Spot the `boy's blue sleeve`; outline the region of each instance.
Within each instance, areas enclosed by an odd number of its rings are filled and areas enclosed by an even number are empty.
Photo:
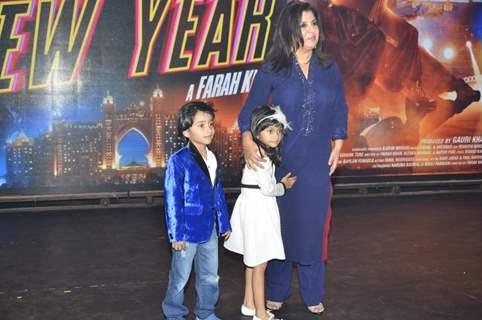
[[[226,232],[231,231],[231,226],[229,220],[228,208],[226,203],[224,191],[223,193],[222,183],[219,180],[216,187],[217,188],[216,195],[216,199],[217,215],[219,227],[219,233],[221,234]]]
[[[169,241],[172,243],[174,242],[185,241],[185,226],[184,203],[184,168],[176,161],[176,157],[172,156],[167,163],[164,184],[164,203]]]

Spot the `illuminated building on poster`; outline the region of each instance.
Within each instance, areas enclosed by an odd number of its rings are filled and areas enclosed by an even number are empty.
[[[33,173],[34,147],[34,140],[27,137],[23,131],[17,137],[7,143],[6,151],[7,149],[7,183],[14,186],[26,186],[31,182]]]
[[[103,120],[102,118],[103,126],[103,138],[102,161],[103,159],[102,168],[105,169],[112,169],[115,161],[114,154],[114,143],[115,145],[113,126],[113,122],[115,114],[115,106],[112,98],[109,94],[103,99],[102,110]]]
[[[180,137],[178,134],[176,120],[176,116],[173,114],[165,117],[163,123],[163,129],[165,149],[165,156],[164,161],[167,162],[169,156],[185,145],[186,142],[184,138]]]
[[[64,121],[58,121],[54,123],[52,132],[53,140],[55,144],[54,173],[58,180],[74,185],[81,183],[94,183],[98,175],[101,163],[100,152],[102,144],[102,124],[97,122],[91,123]]]
[[[55,170],[56,170],[55,150],[56,146],[55,142],[55,138],[51,131],[42,135],[35,140],[34,148],[35,161],[33,171],[33,184],[37,186],[46,186],[55,185],[56,174]]]
[[[229,150],[228,147],[229,140],[228,135],[227,129],[226,128],[217,126],[216,128],[216,132],[215,134],[211,145],[212,149],[216,150],[216,151],[218,155],[218,161],[221,162],[217,164],[223,168],[227,168],[226,158],[226,154],[227,156]]]
[[[118,146],[123,137],[133,130],[140,134],[146,141],[148,145],[148,152],[146,156],[148,161],[148,167],[152,168],[165,167],[165,157],[163,137],[163,125],[164,119],[167,115],[164,103],[164,97],[161,89],[158,88],[154,90],[149,108],[142,102],[137,105],[132,105],[120,111],[116,111],[116,107],[112,98],[109,94],[105,97],[102,105],[103,123],[103,133],[102,166],[103,169],[120,169],[120,156],[118,150]]]
[[[167,116],[164,104],[164,98],[162,90],[156,88],[153,93],[151,100],[152,124],[152,136],[151,149],[148,155],[148,158],[151,164],[151,167],[165,167],[165,156],[164,152],[163,143],[164,139],[162,129],[163,122],[163,118]]]
[[[241,172],[240,163],[241,149],[240,136],[240,132],[238,128],[227,128],[220,126],[216,126],[216,133],[213,140],[211,147],[215,150],[218,156],[219,164],[225,173],[229,172],[231,175],[238,176]]]
[[[240,135],[240,129],[236,126],[237,127],[228,129],[228,137],[229,141],[227,147],[227,151],[225,155],[225,160],[228,166],[228,172],[237,177],[237,176],[241,175],[241,161],[240,161],[242,153],[242,149]]]

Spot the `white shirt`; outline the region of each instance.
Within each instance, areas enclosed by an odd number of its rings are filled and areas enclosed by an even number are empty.
[[[205,162],[208,169],[212,185],[213,184],[214,186],[214,182],[216,177],[217,161],[215,156],[213,152],[208,149],[207,150],[207,159],[202,158]]]

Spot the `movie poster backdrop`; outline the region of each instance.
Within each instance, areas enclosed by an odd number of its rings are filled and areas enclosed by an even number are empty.
[[[49,188],[60,188],[64,191],[120,185],[143,186],[161,183],[166,159],[185,142],[176,136],[175,113],[184,102],[195,99],[211,101],[216,109],[216,133],[212,147],[218,153],[226,187],[239,185],[241,148],[236,118],[249,92],[252,81],[267,52],[277,16],[287,1],[261,0],[0,0],[0,192]],[[310,0],[320,14],[325,41],[324,48],[338,63],[343,73],[346,95],[349,106],[349,135],[340,158],[338,177],[371,177],[391,175],[431,177],[442,174],[482,174],[482,107],[479,101],[482,81],[479,64],[482,60],[482,4],[478,1]]]

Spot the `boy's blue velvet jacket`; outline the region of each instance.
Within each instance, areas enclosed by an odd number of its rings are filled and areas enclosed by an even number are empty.
[[[169,158],[166,168],[164,187],[165,210],[168,230],[169,242],[175,242],[184,241],[194,243],[201,243],[209,240],[216,221],[218,235],[231,230],[226,202],[219,175],[219,161],[214,186],[211,182],[208,169],[201,155],[193,144],[189,143]]]

